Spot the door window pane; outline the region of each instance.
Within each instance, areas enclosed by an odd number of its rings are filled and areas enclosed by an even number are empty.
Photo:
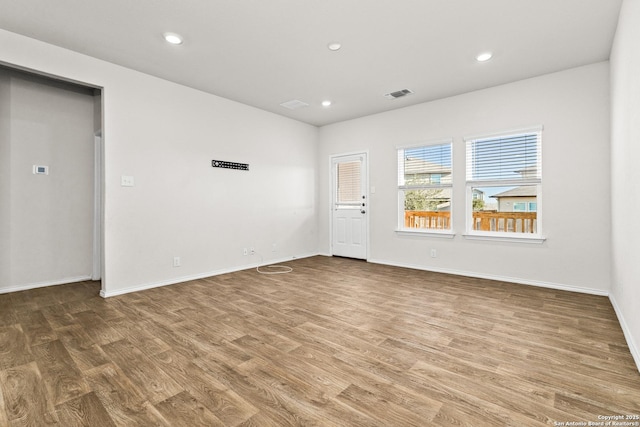
[[[337,203],[351,205],[360,203],[362,198],[361,181],[361,161],[350,161],[352,162],[337,163]]]

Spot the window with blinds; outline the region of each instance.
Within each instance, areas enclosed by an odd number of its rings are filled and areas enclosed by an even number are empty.
[[[535,236],[540,234],[540,195],[542,184],[541,143],[542,128],[533,128],[515,132],[476,138],[466,138],[466,178],[468,205],[467,215],[468,233],[473,234],[517,233],[521,236]]]
[[[359,206],[362,201],[361,174],[361,160],[338,163],[337,164],[337,178],[336,205],[344,207],[355,206]]]
[[[467,180],[476,182],[489,181],[525,181],[540,180],[541,176],[540,151],[540,131],[536,132],[467,140]]]
[[[448,140],[417,146],[399,148],[397,152],[398,164],[399,220],[399,230],[428,231],[451,230],[452,175],[452,141]]]

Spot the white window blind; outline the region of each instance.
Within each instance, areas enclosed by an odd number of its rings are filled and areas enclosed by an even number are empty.
[[[350,162],[337,163],[337,197],[336,204],[347,205],[353,205],[362,203],[361,174],[361,161],[350,161]]]
[[[532,131],[494,137],[471,139],[467,139],[467,157],[466,161],[467,173],[467,181],[482,182],[519,181],[539,182],[541,178],[541,157],[540,153],[541,141],[541,131]]]

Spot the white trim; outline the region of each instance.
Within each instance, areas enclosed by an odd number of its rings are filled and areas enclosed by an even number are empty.
[[[76,85],[83,86],[90,89],[104,89],[104,87],[98,84],[92,83],[63,76],[64,75],[55,74],[43,71],[41,69],[37,69],[13,63],[0,60],[0,65],[9,68],[31,74],[38,76],[47,78],[61,82],[71,83]]]
[[[401,149],[414,148],[426,146],[446,144],[453,144],[453,136],[448,138],[437,139],[431,140],[426,140],[413,143],[406,145],[396,146],[396,151]]]
[[[474,135],[463,137],[463,141],[467,142],[469,141],[504,136],[516,135],[517,134],[526,133],[543,132],[543,125],[541,124],[529,127],[510,129],[502,131],[493,132],[484,134]]]
[[[476,180],[472,181],[470,180],[466,181],[467,186],[476,187],[501,187],[524,186],[536,186],[541,184],[543,180],[536,178],[530,178],[532,179],[509,180]]]
[[[418,184],[416,185],[398,185],[397,187],[399,191],[406,191],[426,189],[440,189],[453,188],[453,184]]]
[[[429,267],[402,263],[397,263],[380,260],[369,260],[368,262],[372,263],[419,270],[441,273],[492,280],[539,287],[594,295],[603,296],[610,296],[607,291],[596,289],[579,287],[549,282],[545,282],[533,280],[503,276],[494,275],[465,271]]]
[[[92,281],[92,277],[90,276],[80,276],[61,279],[50,281],[32,283],[5,288],[0,288],[0,294],[7,293],[16,292],[46,287],[62,285],[80,282],[88,281]]]
[[[353,157],[364,154],[365,152],[368,156],[369,150],[361,150],[359,151],[354,151],[342,153],[334,153],[329,155],[330,159],[337,157]]]
[[[93,243],[92,280],[96,281],[101,279],[102,259],[102,198],[102,138],[98,135],[94,135],[94,188]]]
[[[640,373],[640,348],[635,342],[631,333],[630,329],[627,324],[617,303],[613,294],[609,294],[609,299],[613,307],[622,330],[626,341],[637,368]]]
[[[270,261],[238,266],[230,268],[201,273],[189,276],[184,276],[162,281],[149,283],[112,291],[101,290],[100,297],[106,298],[156,288],[210,277],[252,269],[259,267],[286,262],[298,259],[313,257],[319,254],[317,253],[312,253],[303,255],[273,260]]]
[[[328,196],[329,200],[328,207],[329,205],[328,213],[329,217],[328,221],[329,227],[329,256],[333,256],[333,226],[334,194],[334,176],[333,161],[334,155],[329,155],[328,159],[329,165],[329,187]]]
[[[442,238],[453,239],[457,233],[448,231],[437,232],[439,231],[425,231],[405,229],[398,229],[394,232],[399,236],[406,236],[429,237]]]
[[[526,234],[524,233],[517,233],[517,236],[512,236],[511,234],[495,232],[491,234],[463,234],[463,237],[468,240],[493,241],[501,242],[518,243],[537,244],[541,244],[546,241],[546,237],[537,236],[535,235],[531,237],[520,236],[520,234]]]

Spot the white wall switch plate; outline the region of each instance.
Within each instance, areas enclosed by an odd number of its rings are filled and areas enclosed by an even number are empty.
[[[125,175],[121,176],[121,186],[126,187],[133,187],[134,185],[134,177],[132,176],[123,176]]]

